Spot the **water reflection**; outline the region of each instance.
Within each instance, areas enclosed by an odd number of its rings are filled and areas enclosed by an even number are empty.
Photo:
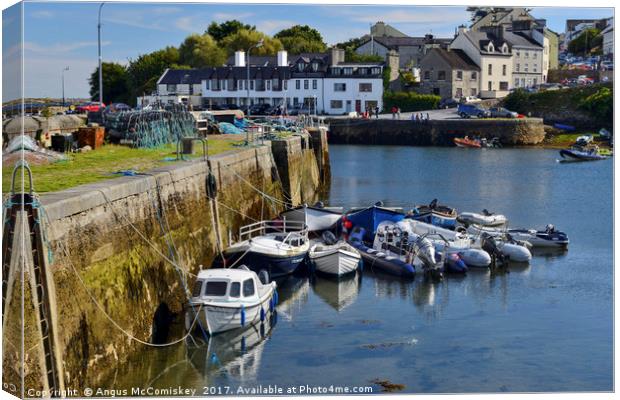
[[[301,313],[304,306],[307,303],[310,290],[310,285],[307,277],[296,275],[292,275],[282,280],[277,282],[278,286],[279,302],[277,308],[279,318],[283,318],[290,321],[297,313]]]
[[[357,272],[343,277],[330,277],[318,275],[312,278],[312,286],[314,293],[337,311],[341,312],[347,307],[354,303],[358,296],[361,285],[361,274]]]
[[[216,372],[220,375],[237,380],[243,383],[255,381],[258,373],[266,341],[277,321],[277,314],[273,314],[264,323],[251,325],[245,329],[238,329],[213,336],[204,341],[199,339],[188,341],[187,346],[187,357],[193,367],[208,380],[209,376]]]

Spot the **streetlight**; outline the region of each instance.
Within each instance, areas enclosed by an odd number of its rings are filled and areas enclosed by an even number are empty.
[[[65,106],[65,93],[64,76],[64,72],[69,70],[69,68],[68,66],[63,69],[61,74],[62,76],[62,103],[63,109]]]
[[[247,74],[246,87],[247,97],[246,101],[247,111],[248,116],[251,114],[250,109],[250,85],[249,87],[250,79],[250,52],[253,48],[257,48],[262,47],[264,41],[262,37],[257,43],[249,48],[247,52],[247,58],[246,62],[247,70]]]
[[[101,43],[101,14],[102,8],[105,3],[101,3],[99,7],[98,16],[98,54],[99,76],[99,97],[100,107],[103,103],[103,90],[102,67]]]

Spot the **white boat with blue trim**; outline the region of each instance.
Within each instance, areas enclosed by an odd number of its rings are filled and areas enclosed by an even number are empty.
[[[275,309],[278,299],[275,282],[266,283],[261,281],[255,272],[243,266],[237,269],[218,268],[200,271],[194,286],[186,315],[186,329],[203,329],[211,335],[251,325],[265,320]]]

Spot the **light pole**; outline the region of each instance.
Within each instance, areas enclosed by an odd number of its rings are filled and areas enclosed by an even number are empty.
[[[249,48],[247,52],[247,61],[246,59],[247,74],[246,87],[247,97],[246,101],[247,111],[248,117],[251,113],[250,108],[250,85],[249,87],[250,81],[250,51],[254,48],[258,48],[262,46],[264,41],[262,38],[257,43]]]
[[[101,43],[101,14],[102,8],[105,3],[101,3],[99,7],[98,16],[98,55],[99,77],[99,97],[100,107],[103,103],[103,90],[102,67]]]
[[[63,69],[61,74],[62,78],[62,103],[63,109],[65,106],[65,93],[64,76],[64,72],[69,70],[69,68],[68,66]]]

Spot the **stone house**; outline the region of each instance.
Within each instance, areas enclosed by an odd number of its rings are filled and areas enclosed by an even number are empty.
[[[433,94],[441,96],[441,98],[451,98],[458,99],[465,96],[477,96],[480,83],[480,68],[474,62],[464,51],[457,49],[453,50],[439,49],[431,49],[420,62],[420,71],[421,77],[420,92],[427,94]]]

